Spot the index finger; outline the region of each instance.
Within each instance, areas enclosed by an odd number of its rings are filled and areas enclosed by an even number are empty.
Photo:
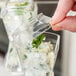
[[[71,10],[73,4],[73,0],[60,0],[57,7],[53,17],[52,16],[51,24],[54,25],[64,19],[66,15],[69,11],[70,10]]]

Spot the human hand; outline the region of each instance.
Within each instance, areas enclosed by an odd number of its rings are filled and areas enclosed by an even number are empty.
[[[76,11],[76,0],[59,0],[59,2],[53,17],[52,18],[51,22],[52,28],[54,31],[64,30],[68,30],[74,32],[76,32],[76,16],[66,16],[67,14],[70,10],[75,11]]]

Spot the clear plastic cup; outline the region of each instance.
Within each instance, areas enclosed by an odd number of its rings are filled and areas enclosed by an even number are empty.
[[[59,50],[60,36],[57,34],[49,32],[45,32],[42,34],[44,34],[46,38],[45,39],[38,49],[34,48],[31,47],[30,43],[26,45],[25,44],[25,48],[23,45],[15,44],[13,45],[15,46],[17,50],[15,52],[17,53],[13,53],[13,51],[11,52],[15,55],[18,55],[18,57],[15,57],[15,59],[18,58],[20,63],[19,67],[20,67],[21,71],[17,68],[17,71],[14,73],[19,72],[21,72],[22,71],[24,74],[22,75],[28,76],[32,75],[39,76],[37,75],[44,76],[42,75],[46,76],[50,76],[50,75],[53,71],[53,70],[57,56],[58,50]],[[10,53],[9,55],[11,55],[10,58],[14,58],[13,57]],[[9,65],[11,64],[6,64]],[[15,70],[12,72],[13,73]],[[18,61],[17,59],[16,61]]]

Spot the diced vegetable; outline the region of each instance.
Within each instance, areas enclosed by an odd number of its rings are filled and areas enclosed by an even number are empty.
[[[12,47],[10,50],[10,54],[13,50],[13,49]]]
[[[27,2],[22,3],[16,4],[16,6],[26,6],[30,3]]]
[[[24,55],[24,59],[28,58],[27,57],[27,55]]]
[[[45,37],[45,36],[46,35],[42,34],[39,36],[34,39],[33,38],[32,44],[33,48],[38,48],[40,44],[44,41]]]

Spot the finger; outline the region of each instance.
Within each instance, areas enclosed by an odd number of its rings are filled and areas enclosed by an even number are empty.
[[[57,31],[63,30],[63,28],[56,25],[54,26],[52,26],[52,30]]]
[[[60,0],[59,2],[56,10],[53,17],[52,18],[51,24],[53,25],[59,22],[64,19],[69,10],[71,10],[73,4],[73,0]]]
[[[76,11],[76,2],[75,2],[72,8],[72,11]]]
[[[56,31],[62,30],[66,30],[74,32],[76,32],[76,16],[69,16],[68,17],[67,16],[64,20],[51,28]]]

